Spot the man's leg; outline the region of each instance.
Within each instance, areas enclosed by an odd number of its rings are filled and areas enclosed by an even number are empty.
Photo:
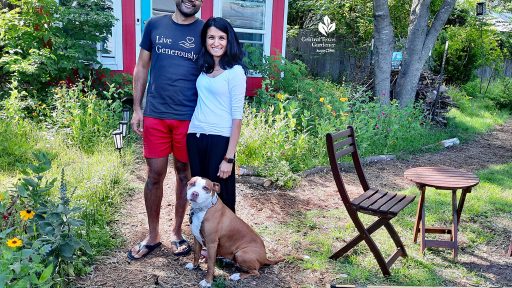
[[[171,236],[173,240],[179,240],[183,239],[182,232],[182,225],[187,207],[187,203],[186,194],[187,183],[190,178],[190,173],[189,164],[174,158],[174,167],[176,175],[176,185],[175,189],[176,195],[175,212],[174,225]]]
[[[144,196],[149,228],[149,233],[142,243],[145,245],[152,245],[160,242],[159,224],[161,204],[163,195],[163,182],[167,173],[168,157],[163,158],[147,158],[146,160],[148,168],[148,175],[144,189]],[[132,253],[135,258],[139,258],[147,253],[147,249],[142,249],[137,245],[131,249]]]

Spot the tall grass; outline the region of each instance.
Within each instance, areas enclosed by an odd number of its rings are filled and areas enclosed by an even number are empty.
[[[510,116],[510,110],[498,109],[491,99],[474,93],[467,93],[466,90],[474,91],[476,83],[469,83],[467,87],[460,88],[456,87],[450,87],[449,94],[456,103],[458,107],[451,110],[448,114],[449,119],[448,124],[449,133],[464,140],[468,140],[479,134],[486,132],[490,130],[497,125],[503,124]]]

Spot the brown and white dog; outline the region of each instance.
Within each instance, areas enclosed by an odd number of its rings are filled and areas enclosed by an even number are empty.
[[[228,208],[223,203],[217,195],[220,189],[220,185],[205,178],[195,177],[188,182],[187,194],[187,198],[191,205],[190,221],[192,233],[194,236],[194,258],[193,262],[186,265],[186,269],[193,269],[198,267],[201,250],[202,246],[207,248],[207,271],[206,278],[199,283],[201,287],[210,287],[214,276],[214,267],[217,255],[235,262],[237,266],[246,272],[240,275],[239,273],[233,274],[229,279],[236,280],[246,277],[250,275],[259,275],[258,269],[263,265],[272,265],[285,260],[284,259],[274,260],[267,259],[264,243],[258,234],[247,224],[238,217]]]

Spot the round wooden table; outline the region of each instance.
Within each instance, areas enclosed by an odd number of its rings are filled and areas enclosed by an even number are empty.
[[[419,189],[421,193],[419,201],[414,229],[414,241],[416,244],[418,234],[421,233],[421,245],[420,247],[422,254],[427,247],[437,247],[453,249],[453,256],[456,260],[458,250],[457,237],[458,227],[466,196],[471,190],[475,186],[479,183],[479,178],[472,173],[448,167],[419,167],[406,170],[404,174],[405,178],[415,183]],[[448,190],[452,191],[452,210],[453,220],[452,227],[425,227],[425,213],[424,204],[426,187],[432,187],[439,190]],[[442,240],[425,240],[425,233],[444,234],[451,234],[450,241]],[[462,189],[460,200],[457,205],[457,190]]]

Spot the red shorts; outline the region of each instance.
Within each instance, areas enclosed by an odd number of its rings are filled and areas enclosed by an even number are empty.
[[[145,116],[143,122],[143,135],[144,157],[147,158],[163,158],[168,157],[169,154],[173,154],[176,159],[184,163],[188,163],[188,158],[186,142],[186,138],[190,122],[189,120],[167,120],[154,118]]]

